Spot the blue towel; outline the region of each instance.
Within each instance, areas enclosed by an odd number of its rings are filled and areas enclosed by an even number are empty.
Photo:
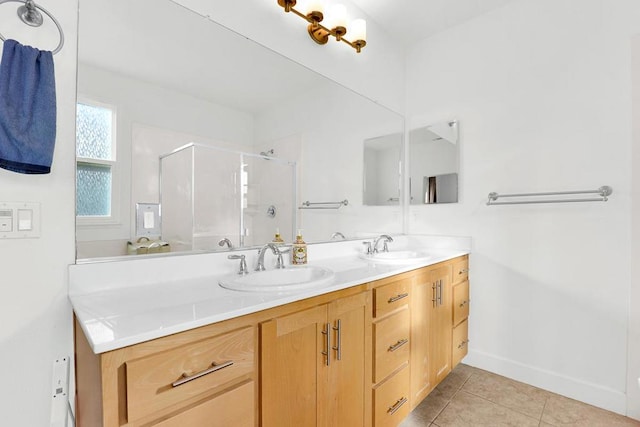
[[[28,174],[46,174],[50,172],[55,142],[56,128],[56,105],[54,67],[52,53],[48,51],[41,51],[29,46],[24,46],[14,40],[8,39],[4,43],[0,71],[0,167],[16,172]]]

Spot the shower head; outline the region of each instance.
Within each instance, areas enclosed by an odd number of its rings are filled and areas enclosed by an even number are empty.
[[[274,149],[270,149],[267,151],[261,151],[259,154],[263,156],[273,156],[274,154]]]

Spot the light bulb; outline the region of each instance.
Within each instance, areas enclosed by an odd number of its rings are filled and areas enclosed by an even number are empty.
[[[332,29],[338,27],[342,27],[346,28],[348,21],[346,7],[341,4],[335,4],[330,8],[329,13],[327,17],[327,24],[328,28]]]
[[[356,19],[352,21],[348,31],[349,37],[352,41],[360,40],[362,41],[366,41],[367,34],[366,33],[366,21],[363,19]]]
[[[296,6],[296,10],[305,15],[306,15],[312,12],[319,12],[323,14],[324,8],[322,1],[318,0],[298,0]]]

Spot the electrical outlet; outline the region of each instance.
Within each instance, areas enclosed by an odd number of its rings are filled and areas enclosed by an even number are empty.
[[[54,359],[53,365],[52,384],[51,424],[50,422],[50,427],[66,427],[67,423],[68,410],[69,376],[69,357]]]

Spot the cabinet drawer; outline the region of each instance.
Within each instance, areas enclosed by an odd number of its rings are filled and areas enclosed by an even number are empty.
[[[409,360],[410,348],[410,316],[409,309],[406,308],[394,314],[373,325],[374,331],[374,382],[376,383],[382,380]]]
[[[410,410],[409,394],[410,392],[410,384],[409,367],[407,366],[384,383],[374,390],[374,423],[375,427],[396,427],[408,414]]]
[[[469,267],[468,262],[468,256],[464,256],[463,258],[453,263],[453,284],[459,283],[467,280],[468,278]]]
[[[170,406],[206,393],[213,393],[218,389],[241,377],[252,373],[254,366],[254,327],[250,327],[200,341],[147,357],[126,362],[127,413],[130,422],[154,413]],[[217,370],[213,370],[212,363],[219,365],[229,361],[233,363]],[[186,381],[189,377],[194,379],[179,384],[178,381]]]
[[[404,279],[373,289],[374,301],[374,317],[380,317],[395,310],[404,305],[408,305],[410,296],[411,280]]]
[[[452,367],[454,367],[467,355],[468,351],[468,320],[465,320],[453,329],[452,350]]]
[[[467,318],[469,314],[469,284],[468,280],[453,286],[453,326],[457,325],[463,320]]]
[[[228,426],[241,427],[255,427],[254,391],[255,387],[253,380],[239,386],[224,393],[188,409],[172,417],[152,425],[158,427],[183,427],[187,426],[210,427],[224,427]]]

